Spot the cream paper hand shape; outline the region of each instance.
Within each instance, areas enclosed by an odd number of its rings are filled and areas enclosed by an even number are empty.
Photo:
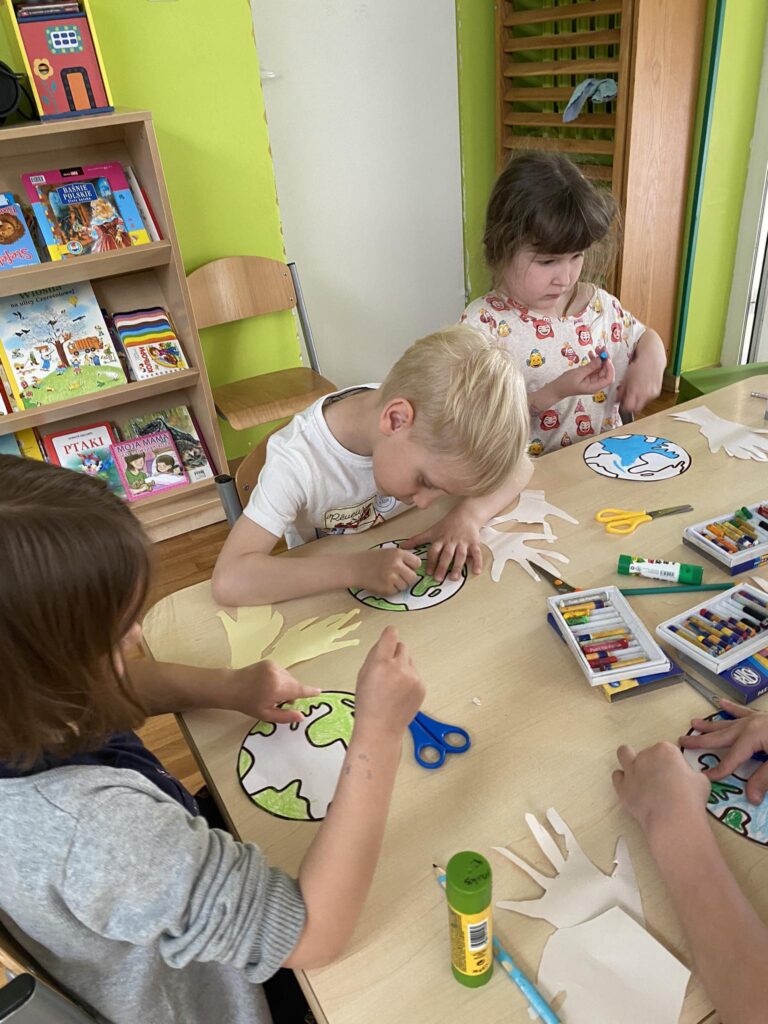
[[[591,920],[610,908],[619,906],[641,925],[645,924],[642,906],[633,867],[625,840],[620,836],[615,848],[613,873],[607,875],[593,864],[582,851],[569,827],[554,809],[550,808],[545,814],[553,830],[564,838],[566,853],[564,858],[557,843],[533,814],[526,814],[525,819],[540,848],[558,874],[552,877],[544,875],[505,847],[492,847],[495,851],[504,856],[530,876],[545,892],[540,898],[521,901],[498,901],[496,907],[514,911],[529,917],[547,920],[557,928],[567,928]]]
[[[759,461],[768,461],[768,434],[768,430],[752,430],[748,427],[735,421],[723,419],[715,414],[704,405],[686,412],[672,413],[672,417],[680,421],[698,424],[702,435],[707,439],[711,453],[717,453],[723,447],[727,454],[742,459],[753,459]]]
[[[556,539],[547,523],[543,523],[545,533],[523,533],[503,532],[488,526],[480,528],[480,541],[490,549],[492,556],[491,578],[495,582],[499,581],[507,561],[516,561],[535,581],[540,582],[540,578],[532,566],[537,565],[557,574],[556,568],[548,559],[568,563],[570,558],[556,551],[543,552],[535,548],[526,547],[527,542],[541,540],[551,543]]]
[[[291,627],[278,638],[268,657],[284,668],[344,648],[357,645],[361,642],[357,638],[343,639],[347,633],[358,628],[360,624],[358,609],[349,612],[330,616],[323,619],[312,618],[304,620]]]
[[[230,645],[230,667],[234,669],[245,667],[267,657],[284,668],[342,648],[359,644],[359,639],[341,639],[348,633],[359,626],[359,610],[334,615],[319,620],[315,618],[305,620],[291,627],[277,640],[284,624],[284,617],[270,606],[240,607],[236,621],[223,610],[217,613],[225,628]]]
[[[547,516],[557,517],[574,524],[579,524],[577,520],[564,511],[546,501],[544,490],[525,490],[520,493],[518,504],[512,512],[494,518],[490,521],[490,525],[506,522],[517,522],[530,524],[537,523],[544,525]]]

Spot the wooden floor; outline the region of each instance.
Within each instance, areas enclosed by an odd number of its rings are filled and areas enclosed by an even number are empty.
[[[219,523],[154,545],[155,567],[154,580],[147,605],[149,608],[164,596],[211,577],[216,559],[229,531],[227,523]],[[155,752],[169,772],[179,778],[185,786],[193,792],[203,784],[192,755],[171,714],[150,719],[139,732],[147,746]],[[675,405],[676,395],[669,392],[664,393],[647,407],[645,414],[650,415]]]

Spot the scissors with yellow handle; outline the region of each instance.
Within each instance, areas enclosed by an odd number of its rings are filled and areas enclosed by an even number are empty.
[[[599,511],[596,515],[596,520],[604,524],[608,533],[620,535],[627,535],[633,533],[641,523],[649,522],[653,519],[679,513],[693,511],[692,505],[682,505],[651,511],[635,511],[612,508],[606,508]]]

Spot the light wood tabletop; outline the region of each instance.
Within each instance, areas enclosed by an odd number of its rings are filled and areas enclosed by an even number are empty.
[[[287,627],[310,616],[360,609],[359,644],[292,668],[298,679],[328,689],[352,690],[364,655],[386,625],[396,624],[428,687],[423,709],[441,721],[463,725],[472,735],[472,749],[432,772],[415,764],[410,736],[406,736],[383,849],[369,898],[347,951],[337,963],[299,976],[319,1021],[329,1024],[391,1024],[418,1019],[423,1024],[465,1021],[471,1014],[486,1024],[528,1023],[526,1002],[500,969],[481,990],[462,987],[451,978],[446,906],[431,869],[461,849],[479,849],[492,863],[494,900],[535,898],[541,890],[518,869],[489,850],[492,845],[507,845],[545,873],[551,873],[523,818],[554,807],[570,826],[588,858],[610,874],[617,837],[626,837],[637,874],[648,930],[684,962],[691,963],[681,929],[639,829],[619,805],[611,783],[617,745],[626,742],[638,749],[661,739],[676,741],[693,716],[710,713],[705,700],[684,683],[612,704],[586,682],[572,655],[546,625],[546,601],[554,592],[510,561],[498,583],[491,581],[487,564],[450,599],[433,609],[397,614],[360,605],[345,590],[279,604]],[[683,475],[661,482],[628,482],[599,476],[584,464],[582,443],[538,459],[530,488],[545,489],[547,499],[579,520],[578,525],[550,518],[556,541],[538,547],[563,552],[571,561],[561,569],[566,580],[579,587],[630,583],[615,573],[619,553],[704,564],[704,582],[726,581],[725,572],[681,543],[683,526],[768,497],[768,464],[711,453],[696,424],[676,421],[666,411],[617,430],[671,439],[691,454],[691,466]],[[240,786],[237,774],[238,749],[251,723],[238,713],[210,711],[184,715],[184,726],[206,776],[239,837],[259,844],[273,863],[294,874],[318,826],[275,818],[253,805]],[[154,658],[210,667],[227,665],[229,645],[207,582],[165,597],[145,618],[145,640]],[[768,921],[768,851],[714,821],[711,825],[727,860],[761,916]],[[495,932],[533,981],[551,926],[545,922],[496,908]],[[446,504],[415,510],[357,537],[328,537],[301,550],[303,558],[408,537],[439,517]],[[743,381],[673,410],[705,405],[719,415],[758,429],[765,428],[763,400],[749,398],[751,390],[768,390],[768,375]],[[594,517],[600,508],[654,509],[688,503],[695,511],[642,524],[631,538],[610,537]],[[628,599],[648,628],[696,603],[696,595],[682,593]],[[692,978],[680,1021],[685,1024],[715,1019],[699,979]],[[512,529],[537,532],[540,527],[513,524]]]

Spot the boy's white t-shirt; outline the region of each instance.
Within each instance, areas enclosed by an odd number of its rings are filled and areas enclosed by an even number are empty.
[[[323,406],[351,393],[379,388],[377,383],[343,389],[320,399],[298,414],[268,441],[266,461],[244,513],[252,521],[277,537],[285,536],[287,546],[291,548],[325,535],[361,532],[410,508],[393,497],[379,494],[374,480],[372,457],[356,454],[343,447],[330,431],[323,413]]]
[[[607,351],[615,367],[615,380],[611,386],[595,394],[570,397],[530,418],[528,454],[534,457],[621,425],[617,388],[624,378],[638,340],[646,329],[632,314],[622,308],[617,298],[602,289],[595,287],[592,296],[578,315],[561,317],[534,312],[497,291],[492,291],[468,305],[460,320],[505,343],[523,374],[528,393],[538,390],[572,368],[586,363],[588,350]]]

